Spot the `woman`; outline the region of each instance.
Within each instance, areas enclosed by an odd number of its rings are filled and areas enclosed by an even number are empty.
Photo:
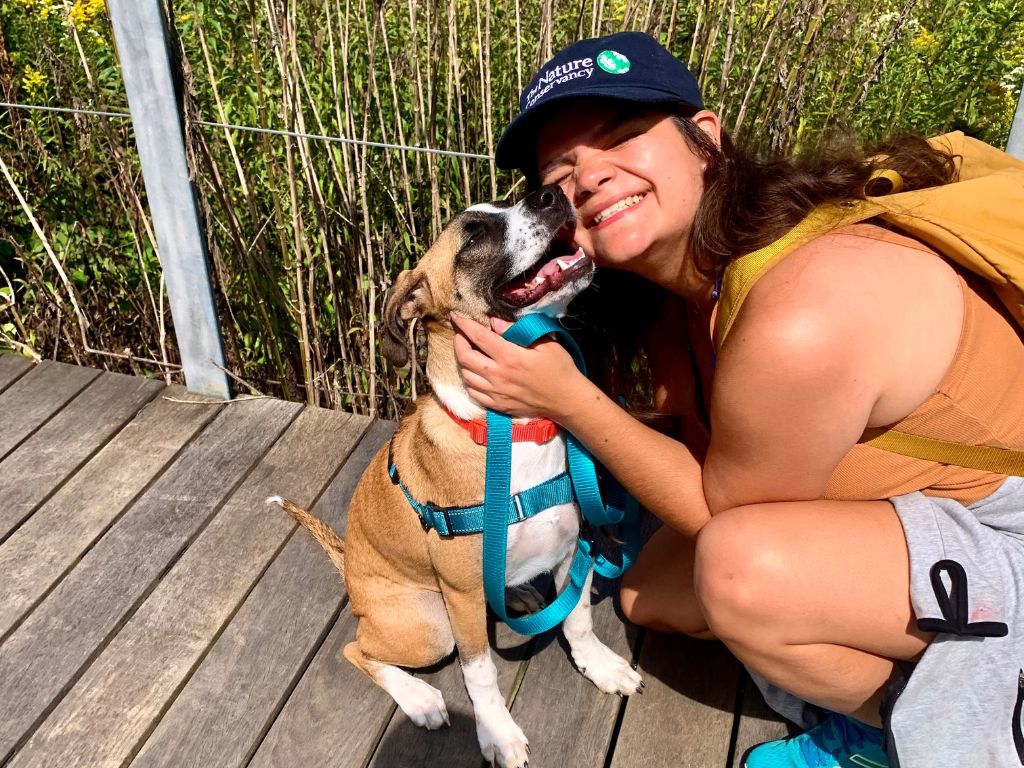
[[[746,766],[886,766],[881,711],[887,688],[902,684],[907,662],[920,661],[895,714],[887,718],[903,768],[933,764],[1007,765],[1019,727],[1010,723],[1016,698],[1021,622],[1011,587],[1024,581],[1024,538],[994,530],[990,513],[1024,527],[1024,487],[1019,479],[909,459],[857,444],[865,430],[900,423],[924,424],[933,437],[1024,447],[1024,399],[1015,390],[1024,370],[1024,349],[1013,326],[978,281],[966,279],[919,242],[869,223],[835,229],[796,250],[757,281],[722,348],[715,349],[712,332],[720,276],[728,261],[775,241],[820,203],[858,197],[871,177],[870,163],[848,154],[809,164],[752,162],[733,148],[716,115],[704,109],[696,82],[684,66],[646,34],[626,33],[572,44],[544,66],[521,96],[521,112],[498,143],[498,165],[522,169],[532,184],[559,185],[577,209],[576,242],[601,266],[606,294],[638,277],[643,299],[620,305],[611,328],[640,324],[657,409],[680,416],[685,443],[648,428],[616,404],[613,395],[578,374],[566,352],[550,341],[523,350],[499,338],[507,324],[495,319],[491,330],[457,317],[457,353],[467,389],[483,406],[517,416],[548,415],[574,434],[665,525],[653,536],[621,590],[623,609],[631,620],[660,630],[721,639],[757,677],[833,714],[802,737],[758,746],[746,757]],[[1010,624],[1009,639],[937,643],[916,624],[941,598],[928,570],[956,547],[986,618]],[[919,141],[889,146],[888,154],[910,188],[945,184],[954,173],[952,160]],[[636,370],[628,345],[613,344],[609,358],[627,378]],[[702,438],[701,405],[707,402],[710,442]],[[782,710],[809,726],[798,709]]]

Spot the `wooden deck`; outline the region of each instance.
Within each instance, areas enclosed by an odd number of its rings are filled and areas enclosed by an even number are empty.
[[[394,424],[270,399],[216,403],[149,380],[49,362],[33,367],[20,357],[0,357],[0,749],[0,766],[223,766],[363,768],[481,766],[471,707],[455,662],[423,674],[445,693],[453,727],[432,734],[413,727],[388,697],[340,657],[339,650],[355,633],[341,582],[318,547],[280,512],[263,504],[269,494],[289,495],[344,532],[346,505],[361,471]],[[603,695],[575,671],[557,635],[528,640],[496,627],[500,682],[530,743],[535,768],[730,767],[748,745],[785,733],[722,646],[635,630],[623,624],[608,596],[595,602],[596,633],[610,645],[637,660],[647,682],[647,693],[627,699]]]

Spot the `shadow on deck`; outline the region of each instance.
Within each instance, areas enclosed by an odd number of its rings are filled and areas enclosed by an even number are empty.
[[[456,767],[481,765],[471,708],[457,664],[449,663],[424,675],[445,694],[453,727],[430,734],[413,726],[388,697],[339,656],[355,629],[338,575],[316,544],[283,515],[263,504],[271,493],[289,496],[344,532],[346,506],[361,471],[394,428],[392,423],[270,399],[218,403],[154,381],[49,362],[33,367],[20,357],[0,357],[0,498],[0,763],[15,766],[102,766]],[[723,646],[636,630],[623,624],[607,594],[595,603],[595,632],[618,652],[636,659],[647,682],[646,694],[625,699],[602,694],[574,670],[559,636],[524,639],[500,624],[494,630],[499,682],[531,744],[531,765],[564,768],[610,766],[729,768],[749,745],[786,732]]]

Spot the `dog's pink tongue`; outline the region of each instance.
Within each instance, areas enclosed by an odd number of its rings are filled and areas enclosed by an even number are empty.
[[[533,303],[546,293],[559,287],[564,283],[565,277],[562,273],[566,271],[571,265],[577,263],[584,255],[582,248],[578,248],[574,255],[555,258],[546,263],[530,277],[515,286],[507,286],[504,290],[505,295],[514,300],[518,300],[524,303]],[[559,261],[571,263],[564,267],[560,265]]]
[[[553,259],[542,267],[538,274],[544,278],[548,278],[559,273],[561,269],[556,260]]]

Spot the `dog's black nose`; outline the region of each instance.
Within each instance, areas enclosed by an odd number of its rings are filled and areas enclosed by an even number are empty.
[[[547,185],[532,192],[525,200],[526,205],[530,208],[539,211],[547,209],[555,208],[566,205],[568,201],[561,189],[556,185]]]

